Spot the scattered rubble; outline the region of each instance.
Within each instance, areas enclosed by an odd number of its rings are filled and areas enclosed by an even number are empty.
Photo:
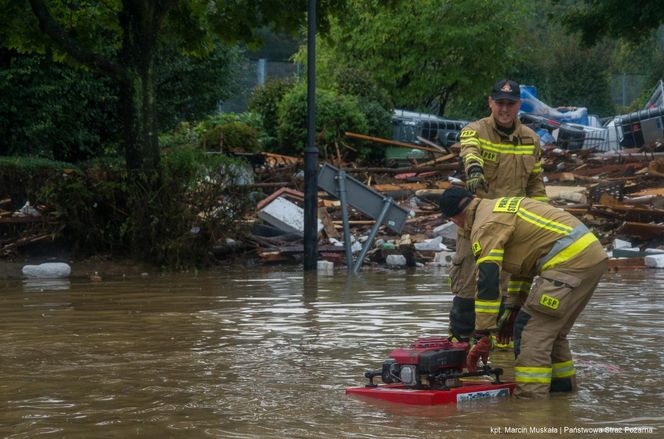
[[[655,267],[664,268],[664,97],[664,83],[660,81],[646,109],[629,115],[617,116],[600,127],[581,123],[598,124],[597,119],[578,109],[556,110],[557,120],[548,119],[544,114],[522,113],[520,118],[539,132],[544,144],[542,163],[547,192],[552,204],[578,217],[596,233],[611,256],[610,267],[616,269]],[[383,225],[369,244],[364,263],[397,267],[448,266],[454,253],[456,226],[440,217],[437,201],[442,191],[463,180],[459,159],[458,131],[464,126],[465,121],[448,121],[436,117],[397,110],[395,118],[410,129],[398,131],[404,135],[391,140],[346,132],[349,143],[355,141],[373,142],[377,148],[395,148],[418,153],[394,155],[385,167],[359,167],[354,163],[340,163],[337,156],[334,164],[363,185],[391,200],[409,213],[399,233]],[[262,263],[300,262],[303,256],[303,163],[301,158],[269,153],[244,154],[252,166],[254,175],[245,186],[262,198],[256,205],[255,215],[246,219],[250,226],[248,235],[231,240],[234,246],[253,249]],[[16,212],[1,210],[12,200],[0,200],[0,255],[7,255],[23,244],[54,237],[60,225],[41,213],[42,208],[28,205]],[[318,194],[319,271],[327,272],[347,264],[341,202],[321,189]],[[375,219],[349,203],[348,214],[353,258],[364,252],[362,244],[369,240]],[[226,236],[219,248],[229,248],[229,242]],[[20,234],[8,232],[21,227]]]
[[[559,121],[552,121],[535,114],[522,114],[522,120],[540,131],[542,139],[550,141],[543,145],[543,167],[545,181],[550,202],[576,216],[593,229],[612,257],[610,264],[612,269],[664,267],[664,234],[664,132],[661,127],[664,119],[664,102],[660,102],[664,84],[660,81],[653,95],[649,110],[638,114],[652,118],[659,118],[659,132],[646,119],[642,123],[646,136],[635,143],[637,115],[629,115],[630,127],[624,124],[625,117],[617,116],[612,126],[587,128],[579,122],[596,123],[596,118],[577,108],[558,111]],[[367,255],[366,263],[400,267],[412,267],[424,265],[447,266],[454,251],[456,227],[439,216],[437,200],[443,190],[462,181],[458,159],[458,144],[449,142],[463,125],[463,121],[451,121],[446,125],[437,117],[426,115],[410,125],[420,124],[419,131],[397,139],[384,139],[346,132],[348,138],[374,142],[379,147],[409,148],[419,154],[405,156],[400,166],[359,168],[352,163],[334,163],[368,187],[391,199],[411,213],[400,233],[381,227]],[[319,253],[321,260],[333,262],[336,268],[346,264],[343,243],[343,226],[340,202],[321,190],[319,196]],[[302,241],[253,235],[249,238],[256,244],[257,253],[263,262],[299,261],[302,256]],[[292,178],[294,167],[268,165],[257,173],[257,181],[261,181],[261,173],[272,180],[292,182],[266,199],[271,200],[289,190],[303,190],[302,181]],[[353,242],[365,240],[375,220],[349,205],[349,224]],[[581,137],[571,143],[565,131],[579,129]],[[292,202],[302,205],[303,193],[287,192],[295,196]],[[397,114],[401,122],[414,115],[402,111]],[[625,131],[610,135],[609,130],[617,130],[616,123]],[[435,123],[438,131],[425,131]],[[264,202],[257,205],[257,210],[264,210]],[[282,228],[281,233],[286,234],[291,230]],[[548,126],[550,136],[543,135]],[[441,131],[445,138],[439,144]]]

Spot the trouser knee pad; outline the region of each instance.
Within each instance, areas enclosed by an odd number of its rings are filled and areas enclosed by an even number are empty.
[[[468,299],[455,296],[453,299],[452,306],[449,317],[450,321],[450,332],[457,337],[469,337],[473,333],[475,325],[475,318],[474,299]]]
[[[552,378],[551,383],[550,392],[571,392],[573,389],[573,383],[571,378],[565,377],[567,378]]]

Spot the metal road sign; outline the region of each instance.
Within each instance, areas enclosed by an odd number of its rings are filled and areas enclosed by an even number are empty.
[[[346,202],[355,208],[373,219],[379,219],[384,208],[386,197],[383,195],[371,189],[347,174],[344,175],[346,194]],[[329,164],[324,163],[318,177],[318,183],[319,187],[337,198],[341,199],[340,188],[338,181],[340,170]],[[395,232],[399,233],[405,224],[409,214],[407,210],[391,202],[383,216],[381,223]]]

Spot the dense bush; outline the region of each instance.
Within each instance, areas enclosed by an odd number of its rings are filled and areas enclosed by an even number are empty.
[[[107,252],[116,255],[126,255],[172,268],[181,268],[204,265],[212,261],[212,247],[227,237],[235,237],[242,224],[238,221],[247,211],[250,202],[244,188],[233,183],[244,164],[220,154],[206,154],[196,147],[172,148],[162,157],[163,175],[151,181],[136,178],[115,167],[101,166],[73,173],[53,175],[44,186],[40,200],[52,206],[65,227],[61,234],[77,251],[94,253]]]
[[[337,148],[344,153],[348,159],[365,157],[370,151],[365,148],[359,148],[355,151],[344,148],[344,132],[349,131],[361,133],[366,133],[368,129],[366,117],[359,107],[357,99],[353,97],[341,95],[329,90],[317,89],[316,94],[316,138],[317,144],[325,158],[336,155]],[[287,154],[300,154],[306,145],[307,135],[307,91],[305,86],[302,84],[295,87],[285,95],[279,106],[279,126],[278,131],[281,151]]]
[[[202,140],[206,150],[215,150],[229,152],[256,152],[261,149],[258,140],[257,130],[243,122],[234,121],[215,126],[207,130]]]
[[[293,86],[292,81],[281,79],[268,80],[263,87],[256,87],[251,95],[248,106],[249,110],[258,114],[262,117],[262,122],[268,137],[263,145],[268,149],[274,149],[278,147],[278,108],[279,104],[285,95]]]
[[[69,163],[52,161],[45,159],[29,157],[14,156],[12,157],[0,157],[0,199],[11,198],[11,205],[2,208],[15,210],[23,205],[27,201],[34,205],[40,202],[40,193],[46,182],[56,176],[61,176],[80,171],[73,165]]]

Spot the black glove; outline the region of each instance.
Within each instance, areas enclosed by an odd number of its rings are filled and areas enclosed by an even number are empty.
[[[478,165],[472,164],[468,169],[468,175],[466,181],[466,189],[470,192],[475,194],[478,189],[481,189],[488,193],[488,186],[486,180],[484,176],[482,167]]]

